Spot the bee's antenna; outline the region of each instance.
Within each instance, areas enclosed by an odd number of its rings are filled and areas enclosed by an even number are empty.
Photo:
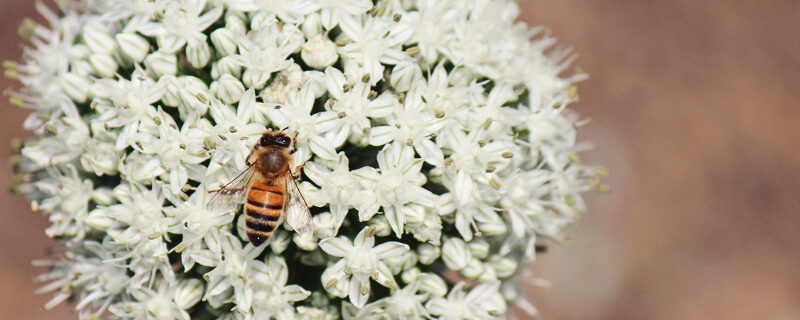
[[[285,127],[282,129],[281,130],[281,131],[285,131],[289,128],[287,127],[289,126]]]

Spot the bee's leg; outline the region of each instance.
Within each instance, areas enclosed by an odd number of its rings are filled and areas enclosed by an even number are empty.
[[[303,168],[305,163],[304,163],[295,167],[295,169],[291,172],[293,179],[297,180],[298,179],[300,178],[302,168]]]
[[[290,154],[294,154],[297,150],[297,145],[296,141],[297,141],[298,132],[295,132],[294,136],[292,140],[292,143],[293,147],[291,151],[290,150]]]
[[[254,148],[245,159],[246,164],[248,167],[252,165],[253,164],[253,160],[251,159],[254,155],[256,150],[256,148]]]

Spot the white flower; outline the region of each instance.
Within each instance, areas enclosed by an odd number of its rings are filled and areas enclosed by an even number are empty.
[[[84,249],[79,253],[69,252],[66,257],[71,260],[62,260],[57,262],[35,261],[34,264],[51,265],[55,270],[37,277],[37,281],[52,281],[36,291],[42,293],[60,289],[59,293],[44,307],[48,310],[68,298],[73,291],[81,292],[75,310],[80,310],[82,314],[87,311],[92,313],[101,314],[110,305],[114,298],[123,293],[132,283],[136,283],[135,279],[131,279],[127,273],[126,267],[113,263],[109,263],[117,258],[112,253],[120,248],[109,243],[103,244],[92,241],[87,241],[82,244]]]
[[[357,63],[361,66],[364,73],[370,76],[368,83],[373,86],[382,78],[384,68],[381,64],[396,64],[403,60],[410,59],[407,54],[402,51],[401,45],[411,36],[411,24],[394,22],[391,17],[358,16],[357,18],[340,21],[339,26],[342,30],[345,39],[350,40],[339,51],[343,57]]]
[[[408,203],[415,203],[429,207],[433,205],[434,194],[420,186],[426,182],[425,176],[419,173],[422,167],[422,159],[413,159],[413,153],[409,146],[401,144],[386,145],[378,154],[377,159],[379,168],[365,167],[355,170],[354,174],[368,181],[367,189],[374,190],[376,196],[374,205],[368,205],[366,209],[359,210],[359,218],[363,221],[369,220],[376,212],[378,206],[382,207],[392,229],[398,238],[402,235],[405,222],[406,210],[412,210],[404,205]]]
[[[258,29],[253,30],[245,37],[239,37],[238,42],[239,54],[232,55],[236,62],[245,69],[243,76],[243,82],[249,87],[260,89],[264,86],[272,73],[288,68],[291,62],[287,59],[289,55],[297,50],[304,43],[301,32],[294,25],[287,25],[279,26],[276,20],[268,20]]]
[[[106,126],[112,128],[123,127],[116,142],[115,149],[121,150],[130,145],[129,137],[137,132],[142,121],[146,121],[156,115],[156,109],[151,105],[160,99],[166,89],[167,78],[161,78],[157,81],[148,77],[143,70],[137,68],[133,75],[132,80],[121,79],[117,81],[109,79],[97,80],[93,88],[96,96],[108,100],[98,100],[98,110],[104,110],[95,121],[101,122]]]
[[[253,289],[251,284],[254,280],[258,272],[264,272],[265,268],[264,263],[254,259],[264,250],[265,246],[255,247],[249,243],[243,248],[239,239],[229,233],[225,232],[220,234],[218,241],[218,247],[210,249],[216,256],[215,268],[202,276],[208,283],[203,300],[208,299],[212,305],[217,305],[231,300],[235,302],[241,312],[249,312],[253,301]]]
[[[114,232],[112,236],[118,243],[128,245],[135,245],[148,239],[160,239],[167,236],[167,230],[169,226],[169,222],[162,209],[165,201],[165,197],[160,184],[156,184],[149,190],[142,186],[134,184],[123,184],[114,189],[115,198],[121,203],[110,206],[105,209],[107,215],[123,223],[128,227]]]
[[[499,291],[500,281],[482,283],[466,293],[464,291],[465,282],[460,282],[453,287],[446,298],[432,298],[426,305],[427,310],[433,315],[439,316],[439,319],[446,320],[477,319],[493,319],[506,312],[506,306],[505,301]]]
[[[306,299],[311,293],[297,285],[286,285],[289,271],[283,257],[268,256],[266,263],[266,273],[260,273],[254,278],[253,289],[253,303],[254,317],[260,319],[264,319],[273,317],[277,319],[293,319],[295,312],[295,307],[291,304]]]
[[[322,37],[322,35],[316,35],[310,39],[302,46],[301,57],[306,64],[316,69],[323,69],[333,64],[338,60],[338,56],[335,44],[330,39]]]
[[[311,0],[286,1],[276,0],[225,0],[226,4],[231,8],[246,12],[254,11],[274,14],[284,21],[292,23],[297,23],[302,22],[303,16],[317,9]]]
[[[175,296],[183,287],[196,285],[198,281],[189,281],[182,285],[173,285],[165,280],[157,281],[154,289],[139,287],[132,288],[130,292],[135,302],[122,302],[111,306],[110,311],[117,316],[122,317],[130,317],[142,319],[148,318],[161,319],[190,319],[189,313],[185,310],[197,302],[197,298],[186,301],[176,301],[179,296]]]
[[[445,49],[449,39],[453,37],[452,28],[455,21],[463,7],[455,4],[452,0],[425,0],[423,1],[418,1],[419,10],[410,12],[407,17],[408,23],[414,27],[414,33],[409,42],[417,43],[421,54],[429,63],[437,60],[439,52]]]
[[[414,147],[415,151],[427,162],[436,166],[443,166],[443,152],[430,138],[445,125],[446,118],[437,115],[431,110],[425,107],[422,94],[425,82],[420,80],[414,83],[414,87],[406,94],[403,106],[394,109],[392,116],[387,118],[388,126],[373,127],[369,139],[370,145],[383,145],[395,141]]]
[[[428,311],[424,308],[423,304],[430,296],[426,293],[420,293],[419,288],[423,281],[432,276],[426,274],[421,276],[411,283],[403,288],[395,291],[391,296],[378,301],[383,303],[385,309],[392,319],[413,319],[430,318]]]
[[[196,46],[205,41],[206,37],[203,33],[211,24],[219,18],[223,11],[221,6],[212,6],[212,10],[202,13],[206,6],[206,0],[181,0],[177,1],[169,1],[164,9],[162,21],[150,23],[139,28],[139,31],[146,35],[158,37],[159,49],[165,52],[174,53],[179,50],[187,43],[191,46]]]
[[[234,109],[216,100],[211,101],[210,113],[216,124],[211,130],[210,141],[214,148],[206,175],[210,175],[226,165],[236,168],[245,168],[245,158],[249,153],[255,139],[265,131],[264,124],[253,123],[249,121],[255,111],[256,105],[255,99],[252,91],[248,91],[240,102],[238,108]],[[228,181],[217,181],[223,183]]]
[[[48,213],[52,225],[45,231],[50,236],[72,236],[78,239],[84,238],[87,228],[85,221],[88,214],[89,202],[94,192],[92,180],[81,179],[75,167],[70,165],[62,172],[50,167],[48,171],[50,178],[35,183],[36,188],[42,192],[49,195],[38,207]]]
[[[368,77],[362,78],[358,80],[348,81],[340,70],[328,66],[325,70],[325,85],[332,100],[326,104],[327,110],[334,111],[343,121],[343,126],[339,126],[339,130],[347,130],[353,138],[363,139],[369,136],[371,129],[370,118],[382,118],[390,115],[397,101],[389,91],[371,98],[371,86],[360,80]]]
[[[349,170],[349,163],[348,159],[344,153],[338,153],[336,162],[331,163],[332,169],[328,169],[313,162],[307,162],[304,171],[311,181],[320,186],[320,190],[309,195],[308,199],[312,205],[321,206],[327,204],[329,205],[335,224],[334,229],[338,231],[339,227],[343,221],[349,209],[359,207],[365,199],[357,196],[358,192],[358,186],[361,179]]]
[[[151,131],[146,133],[142,132],[131,138],[135,141],[134,149],[155,159],[164,171],[162,175],[162,181],[167,182],[173,195],[179,196],[182,189],[190,178],[196,181],[201,181],[204,173],[204,168],[200,163],[209,158],[207,152],[204,148],[204,140],[208,138],[208,131],[203,129],[209,125],[193,119],[187,119],[180,130],[172,118],[161,109],[157,118],[157,126],[150,128],[141,128],[142,131]]]
[[[219,242],[220,235],[219,230],[229,225],[233,220],[233,213],[229,211],[219,212],[211,212],[207,210],[206,204],[210,197],[205,188],[199,188],[185,201],[178,205],[164,209],[165,213],[170,221],[169,226],[169,233],[182,235],[182,241],[172,249],[181,254],[181,260],[185,270],[190,270],[196,262],[206,266],[214,266],[216,257],[212,251],[208,250],[209,245],[214,249]]]
[[[341,121],[336,112],[330,111],[311,113],[316,99],[314,90],[311,81],[307,81],[299,90],[288,95],[286,103],[275,106],[271,108],[266,108],[266,113],[271,121],[280,128],[291,128],[298,133],[297,140],[300,148],[295,156],[298,162],[304,162],[311,157],[310,151],[322,159],[331,160],[336,158],[335,148],[343,143],[347,133],[341,130],[337,132],[332,129],[341,126]]]
[[[366,304],[370,291],[370,277],[387,288],[398,288],[388,267],[383,260],[404,253],[410,249],[407,245],[396,242],[387,242],[374,247],[374,228],[364,228],[356,237],[352,243],[345,238],[332,238],[324,239],[320,242],[320,246],[327,254],[337,257],[343,257],[335,264],[327,268],[323,274],[322,281],[326,288],[330,288],[339,283],[345,283],[352,276],[349,282],[349,298],[353,304],[360,308]]]
[[[322,24],[327,30],[331,30],[339,24],[343,20],[350,19],[354,16],[363,14],[372,7],[372,3],[368,0],[314,0],[315,4],[320,7],[320,19]]]

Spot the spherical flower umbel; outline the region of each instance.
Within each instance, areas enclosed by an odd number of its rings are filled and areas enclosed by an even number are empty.
[[[49,268],[41,292],[55,292],[46,309],[72,298],[81,318],[353,319],[396,318],[480,319],[502,317],[520,295],[507,293],[544,239],[561,239],[561,230],[586,209],[581,195],[590,189],[609,190],[599,181],[606,171],[581,163],[575,134],[583,122],[567,107],[578,99],[574,83],[586,77],[579,72],[563,75],[571,59],[565,50],[552,49],[552,38],[516,20],[519,9],[514,1],[265,0],[91,1],[35,2],[47,24],[26,20],[19,30],[28,41],[21,62],[4,61],[5,75],[19,80],[24,87],[7,91],[12,105],[32,110],[23,125],[37,136],[19,144],[12,162],[18,175],[12,188],[28,195],[33,209],[47,214],[51,223],[45,234],[64,243],[64,254],[36,263]],[[302,236],[284,223],[261,247],[248,243],[241,207],[223,212],[207,204],[212,194],[246,168],[246,159],[262,132],[279,129],[296,138],[297,184],[312,212],[313,234]]]

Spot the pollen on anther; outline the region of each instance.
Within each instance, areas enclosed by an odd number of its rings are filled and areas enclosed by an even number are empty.
[[[175,252],[178,253],[180,253],[186,249],[187,247],[184,243],[180,243],[175,249]]]
[[[376,227],[372,226],[371,226],[367,229],[366,236],[369,237],[373,237],[375,234],[377,230],[376,231]]]
[[[495,189],[500,189],[501,187],[500,183],[494,178],[490,178],[492,179],[489,179],[489,184]]]
[[[331,279],[325,283],[325,289],[330,289],[334,287],[338,281],[336,278],[332,278],[334,279]]]

